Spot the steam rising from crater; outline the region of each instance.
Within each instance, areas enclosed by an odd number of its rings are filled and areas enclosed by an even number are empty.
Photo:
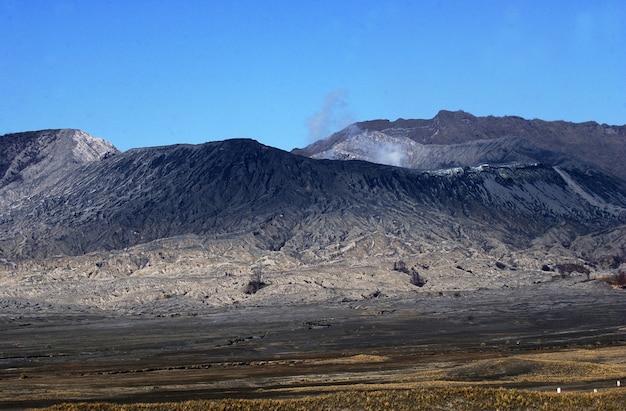
[[[390,165],[400,167],[404,167],[407,163],[408,158],[402,146],[398,144],[388,143],[383,143],[378,145],[375,152],[375,162],[377,163]]]
[[[353,118],[348,112],[347,107],[348,89],[344,88],[340,88],[330,92],[325,95],[322,107],[319,111],[310,116],[307,120],[307,125],[309,132],[308,140],[314,142],[322,139],[329,135],[333,132],[344,127],[353,122]]]

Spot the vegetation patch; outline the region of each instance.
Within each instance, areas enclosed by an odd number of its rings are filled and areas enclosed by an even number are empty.
[[[624,289],[626,289],[626,269],[621,269],[619,272],[614,275],[608,276],[603,279],[605,282],[611,285],[615,288]]]
[[[519,357],[504,358],[483,360],[454,368],[447,373],[447,379],[458,381],[507,381],[512,382],[537,381],[569,383],[576,381],[605,379],[609,376],[619,378],[621,370],[609,364],[601,364],[596,362],[575,360],[563,360],[531,359]]]
[[[440,387],[409,390],[349,391],[295,398],[270,400],[266,399],[237,399],[207,400],[152,404],[146,403],[122,405],[107,403],[98,403],[62,404],[46,408],[45,411],[115,411],[119,410],[132,411],[172,410],[177,411],[256,410],[260,411],[271,410],[299,411],[310,410],[471,410],[587,410],[622,411],[626,400],[626,390],[616,388],[603,390],[598,392],[545,392],[498,388],[466,387]]]
[[[247,285],[245,293],[248,294],[254,294],[261,289],[268,285],[264,280],[263,270],[258,267],[252,269],[251,279]]]
[[[409,269],[404,261],[401,260],[394,263],[393,270],[407,274],[411,277],[410,282],[414,285],[418,287],[422,287],[429,281],[420,276],[419,272],[417,271],[415,266]]]
[[[590,271],[588,268],[581,264],[571,263],[563,263],[561,264],[557,264],[555,267],[561,277],[564,278],[570,275],[574,272],[579,272],[577,273],[585,274],[589,279]]]

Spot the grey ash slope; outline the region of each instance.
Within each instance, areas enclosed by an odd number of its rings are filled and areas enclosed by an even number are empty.
[[[70,174],[79,166],[120,152],[115,147],[104,140],[89,135],[79,130],[64,129],[62,130],[48,130],[11,134],[0,137],[0,206],[6,207],[12,203],[40,192],[45,192],[49,186],[64,178],[65,174]]]
[[[358,159],[422,169],[432,169],[461,166],[475,166],[482,163],[539,162],[555,165],[579,166],[592,165],[626,180],[626,126],[611,126],[594,122],[574,123],[559,121],[526,120],[517,116],[494,117],[477,117],[462,111],[453,112],[441,111],[434,118],[426,120],[379,120],[356,123],[326,138],[302,149],[293,150],[295,153],[316,158],[347,159]]]
[[[96,251],[122,249],[166,238],[192,234],[211,240],[242,238],[259,249],[278,252],[307,263],[315,263],[318,251],[349,238],[381,233],[388,238],[401,238],[407,253],[414,253],[444,241],[480,248],[487,252],[501,243],[516,249],[527,247],[536,239],[556,229],[569,241],[587,233],[614,228],[623,222],[626,199],[619,180],[600,172],[588,173],[542,165],[516,165],[457,169],[430,173],[358,161],[315,160],[262,145],[252,140],[230,140],[221,142],[137,149],[122,153],[96,155],[92,160],[66,169],[53,184],[47,180],[45,191],[39,190],[2,208],[0,222],[0,256],[9,260],[83,254]]]

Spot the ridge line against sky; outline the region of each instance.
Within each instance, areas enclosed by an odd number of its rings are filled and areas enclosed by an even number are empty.
[[[306,145],[356,121],[404,118],[431,118],[441,109],[466,111],[478,116],[505,115],[576,122],[593,121],[615,125],[626,124],[626,4],[622,1],[352,1],[257,1],[191,1],[0,0],[0,134],[50,128],[77,128],[107,140],[123,150],[139,147],[250,137],[265,144],[288,150]]]

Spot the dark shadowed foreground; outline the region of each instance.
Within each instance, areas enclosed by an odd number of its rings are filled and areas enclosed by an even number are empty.
[[[294,400],[274,404],[287,410],[299,401],[340,401],[343,392],[359,392],[354,401],[376,400],[377,396],[444,395],[461,395],[460,387],[474,387],[487,398],[505,398],[519,391],[483,390],[489,387],[544,393],[542,398],[554,398],[557,386],[566,392],[598,392],[596,400],[622,401],[625,393],[616,387],[616,380],[626,379],[626,328],[624,292],[595,281],[577,283],[564,281],[513,290],[415,295],[414,299],[373,298],[363,301],[320,305],[239,307],[217,309],[211,313],[157,317],[80,314],[33,314],[3,313],[0,317],[0,409],[19,409],[71,402],[107,402],[120,404],[232,399],[230,403],[260,409],[262,405],[238,400]],[[344,403],[348,409],[363,407]]]

